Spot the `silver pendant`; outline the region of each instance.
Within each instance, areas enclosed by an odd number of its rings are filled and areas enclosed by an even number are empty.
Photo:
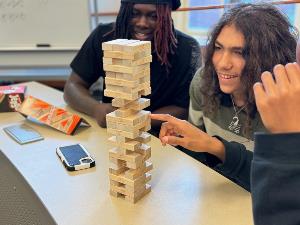
[[[237,115],[234,115],[230,124],[228,127],[230,131],[232,131],[237,134],[241,133],[240,132],[241,125],[239,123],[239,119]]]

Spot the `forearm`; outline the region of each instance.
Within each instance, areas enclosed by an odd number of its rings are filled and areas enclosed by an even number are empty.
[[[253,157],[253,152],[247,150],[244,145],[237,142],[229,142],[224,139],[217,137],[223,144],[224,148],[224,161],[215,155],[211,154],[205,154],[205,164],[219,172],[247,190],[250,191],[250,174],[251,164]]]
[[[68,83],[65,87],[64,94],[64,98],[67,103],[73,108],[78,111],[85,113],[90,116],[96,119],[97,123],[102,127],[106,127],[106,114],[114,110],[110,103],[101,103],[94,99],[90,94],[87,88],[83,85],[75,83]]]
[[[94,114],[97,107],[98,107],[100,103],[94,99],[92,97],[89,92],[88,88],[83,86],[79,84],[71,83],[67,83],[64,89],[64,99],[70,106],[76,110],[87,114],[90,116],[94,117]]]

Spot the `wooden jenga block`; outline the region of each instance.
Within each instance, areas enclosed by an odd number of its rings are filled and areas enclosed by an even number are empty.
[[[113,44],[117,43],[121,43],[122,42],[127,41],[127,39],[116,39],[111,41],[105,42],[103,42],[102,45],[102,50],[105,51],[112,51],[113,49]]]
[[[143,83],[147,82],[150,83],[150,76],[148,75],[143,76],[145,77],[140,77],[139,79],[139,83]]]
[[[117,108],[122,107],[123,107],[130,103],[131,102],[135,101],[136,100],[131,100],[121,99],[120,96],[118,98],[114,98],[112,101],[112,106],[115,107],[119,107]]]
[[[134,192],[133,193],[125,188],[126,187],[113,185],[111,187],[111,191],[114,193],[119,193],[117,194],[112,195],[119,198],[121,198],[120,197],[125,199],[130,202],[135,203],[151,191],[151,185],[149,184],[144,184],[138,189]]]
[[[139,94],[143,96],[146,96],[151,94],[151,87],[145,87],[143,90],[139,91]]]
[[[107,128],[107,132],[110,134],[115,135],[122,136],[133,139],[138,137],[142,132],[143,131],[138,130],[133,132],[129,132],[115,129],[111,128]]]
[[[150,118],[135,125],[120,123],[113,121],[107,121],[107,128],[113,129],[126,132],[130,132],[136,134],[141,132],[139,131],[148,131],[149,126],[151,126],[151,122]]]
[[[132,66],[136,66],[144,64],[148,64],[152,62],[152,55],[149,55],[145,57],[137,60],[132,60],[134,61],[128,62],[130,63],[126,65]]]
[[[105,77],[114,78],[116,78],[116,73],[114,72],[109,71],[105,71]]]
[[[145,68],[144,70],[138,71],[138,72],[134,74],[126,73],[119,73],[115,72],[115,77],[118,79],[131,80],[129,81],[137,80],[143,77],[148,76],[149,76],[150,79],[150,68]]]
[[[142,82],[144,83],[140,83],[138,86],[138,89],[137,90],[145,92],[148,92],[146,93],[147,95],[151,94],[151,91],[150,82]]]
[[[115,135],[119,135],[133,139],[139,136],[142,131],[145,131],[145,129],[147,126],[146,122],[135,126],[126,125],[124,124],[113,123],[109,122],[111,123],[107,123],[107,129],[108,133]],[[145,125],[146,123],[146,127]]]
[[[107,84],[106,85],[106,89],[104,90],[109,91],[119,92],[122,95],[120,95],[123,99],[123,95],[129,95],[127,94],[133,95],[131,94],[136,93],[140,90],[136,90],[136,88],[132,88],[124,86],[117,85]]]
[[[116,169],[109,167],[109,172],[115,175],[119,175],[122,174],[128,170],[130,169],[126,166],[123,167],[119,168],[120,169]]]
[[[140,98],[137,100],[129,103],[124,107],[136,110],[141,110],[149,106],[150,106],[150,99]]]
[[[127,171],[128,170],[130,169],[125,166],[123,167],[118,168],[120,169],[115,169],[111,167],[110,166],[109,171],[111,174],[118,175],[119,175]]]
[[[138,139],[139,137],[143,132],[143,131],[147,131],[151,129],[150,119],[149,122],[146,122],[146,126],[141,128],[142,129],[134,129],[130,131],[120,130],[115,128],[107,127],[107,133],[118,136],[122,136],[126,138],[133,139]],[[113,125],[112,127],[117,124],[111,124]]]
[[[149,41],[140,41],[138,42],[133,42],[126,45],[124,45],[122,50],[126,52],[146,52],[150,54],[151,54],[151,42]]]
[[[147,173],[143,174],[137,178],[132,180],[135,182],[134,183],[134,185],[129,185],[125,184],[127,190],[133,192],[131,193],[135,193],[140,190],[140,188],[150,181],[152,176],[150,173]],[[122,176],[121,174],[120,176]]]
[[[146,125],[145,126],[139,130],[142,131],[146,132],[149,131],[151,128],[151,119],[149,118],[148,122],[144,124]]]
[[[140,193],[135,195],[134,197],[126,196],[125,197],[126,200],[132,202],[132,203],[136,203],[138,201],[151,191],[151,186],[150,184],[146,184],[145,186],[145,190],[144,191]]]
[[[105,51],[123,51],[123,50],[122,46],[125,45],[136,42],[138,42],[138,40],[119,39],[116,39],[114,40],[102,43],[102,50]]]
[[[110,178],[110,182],[112,186],[123,186],[125,185],[121,183],[113,180],[111,179]]]
[[[129,138],[121,136],[114,136],[116,137],[116,141],[119,143],[123,143],[133,141],[135,141],[146,144],[147,143],[151,141],[151,135],[149,133],[145,132],[141,132],[141,134],[137,137],[134,139]]]
[[[103,64],[107,64],[110,65],[114,64],[114,58],[105,58],[105,57],[101,60],[103,60]]]
[[[112,51],[124,51],[124,46],[125,46],[132,43],[139,42],[138,40],[128,40],[124,39],[127,41],[123,41],[115,43],[112,45]]]
[[[109,121],[118,123],[127,124],[133,126],[134,126],[141,123],[145,121],[149,118],[150,118],[150,112],[148,111],[142,110],[137,113],[138,114],[132,115],[131,115],[125,118],[121,117],[118,117],[115,112],[112,112],[106,115],[106,119],[107,123]]]
[[[137,60],[148,56],[150,54],[147,52],[132,52],[114,51],[104,51],[103,55],[104,55],[105,58],[115,58],[122,59]]]
[[[126,138],[128,137],[118,136],[114,136],[116,137],[116,141],[119,143],[124,143],[128,141],[134,140],[135,139]]]
[[[117,138],[117,136],[113,136],[108,139],[110,143],[117,147],[122,147],[128,150],[134,151],[140,148],[141,144],[140,142],[132,140],[126,142],[125,140],[121,142],[119,141],[118,143]]]
[[[126,189],[126,187],[125,186],[121,184],[111,180],[110,183],[111,183],[110,194],[115,197],[120,198],[122,198],[130,202],[135,203],[151,191],[151,185],[149,184],[144,184],[139,187],[135,192],[133,192],[130,190]]]
[[[139,84],[135,87],[129,87],[117,85],[106,84],[105,94],[110,92],[119,93],[119,96],[122,96],[122,98],[130,100],[135,100],[139,99],[135,97],[140,96],[141,96],[141,94],[147,95],[149,92],[150,85],[149,82],[144,82],[146,83]],[[136,98],[137,99],[132,99],[132,98]],[[151,92],[151,89],[150,90]],[[128,99],[129,98],[131,99]]]
[[[140,154],[149,158],[150,158],[151,154],[151,147],[149,145],[145,144],[141,144],[139,148],[134,151]]]
[[[106,71],[108,71],[122,73],[135,74],[133,75],[140,74],[142,70],[143,71],[149,68],[151,64],[147,63],[145,64],[144,64],[136,66],[129,66],[117,65],[103,64],[103,69]]]
[[[150,181],[151,179],[151,174],[147,173],[143,174],[135,179],[130,179],[126,178],[124,174],[116,175],[110,173],[109,176],[110,180],[112,180],[116,182],[123,183],[121,184],[127,185],[126,188],[129,189],[133,190],[146,183]]]
[[[134,140],[142,143],[147,143],[151,141],[151,135],[149,133],[143,132],[138,136],[140,137],[138,137]]]
[[[145,144],[151,141],[151,135],[149,133],[145,132],[142,132],[135,138],[134,139],[123,136],[114,136],[118,143],[123,143],[127,142],[136,141],[142,144],[142,143],[146,143]],[[130,148],[129,150],[131,150]]]
[[[122,194],[118,192],[111,189],[110,190],[110,195],[114,197],[120,198],[121,197],[125,199],[125,195]]]
[[[143,174],[148,172],[153,169],[153,166],[151,162],[145,161],[143,165],[143,166],[139,167],[141,168],[135,169],[129,169],[125,171],[124,176],[129,179],[135,179]]]
[[[140,189],[145,189],[145,185],[151,180],[151,174],[147,173],[146,174],[145,173],[146,177],[144,180],[140,180],[140,182],[138,183],[135,184],[137,185],[131,186],[126,184],[123,186],[126,190],[128,194],[129,195],[133,195],[137,196],[138,195],[142,192],[145,191]]]
[[[114,40],[102,43],[102,50],[107,51],[115,51],[134,52],[149,52],[147,53],[151,54],[151,42],[149,41],[130,40],[127,39],[116,39]]]
[[[113,158],[126,161],[126,162],[139,164],[140,165],[143,159],[143,156],[141,154],[130,151],[129,153],[125,154],[121,154],[119,153],[117,148],[114,148],[109,150],[109,157],[112,158]]]
[[[141,161],[136,163],[126,162],[126,167],[130,169],[137,169],[143,165],[144,161],[143,160]]]
[[[141,96],[138,92],[136,93],[126,93],[118,91],[113,91],[105,89],[104,91],[104,95],[108,97],[110,97],[117,98],[121,96],[126,100],[132,101],[137,99],[141,97]]]
[[[113,147],[113,148],[109,150],[109,154],[111,152],[117,154],[117,155],[121,155],[122,156],[127,154],[127,150],[125,148],[121,147]],[[127,161],[121,158],[117,158],[123,161]],[[132,152],[131,150],[130,152]]]
[[[120,170],[118,169],[122,168],[126,166],[126,161],[115,158],[111,158],[110,163],[110,168],[114,169],[115,170]]]
[[[127,86],[116,84],[106,84],[106,90],[114,91],[118,92],[122,92],[124,94],[131,94],[136,93],[140,91],[142,91],[146,89],[149,89],[150,85],[150,83],[148,82],[143,82],[145,83],[141,83],[133,87]],[[123,99],[123,94],[122,97]],[[117,83],[116,81],[115,83]]]
[[[139,195],[140,195],[140,193],[145,191],[146,187],[145,188],[146,184],[143,184],[134,191],[131,190],[133,189],[128,188],[128,186],[121,183],[116,182],[112,180],[110,180],[111,188],[114,192],[116,192],[120,193],[125,196],[132,197]]]
[[[152,56],[150,55],[145,57],[144,57],[137,60],[124,59],[110,58],[103,58],[103,64],[114,65],[132,66],[137,66],[148,63],[152,62]]]
[[[138,86],[141,82],[140,82],[137,80],[130,81],[122,79],[118,79],[109,77],[105,77],[105,83],[107,84],[116,85],[120,86],[131,87],[133,88]]]
[[[116,116],[121,117],[125,117],[136,114],[138,110],[131,109],[129,108],[122,108],[115,111],[116,112]]]

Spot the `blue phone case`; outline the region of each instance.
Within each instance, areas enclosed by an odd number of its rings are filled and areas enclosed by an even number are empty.
[[[89,168],[95,166],[95,161],[84,147],[80,144],[76,144],[74,145],[59,147],[56,149],[57,154],[63,163],[67,170],[71,171],[75,171]]]

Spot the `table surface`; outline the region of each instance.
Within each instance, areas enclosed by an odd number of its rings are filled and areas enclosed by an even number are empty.
[[[213,225],[220,225],[253,224],[252,219],[251,197],[249,193],[227,179],[171,146],[162,147],[160,141],[153,136],[150,143],[152,150],[152,160],[154,168],[151,172],[152,176],[150,183],[152,187],[152,191],[135,204],[110,196],[109,191],[108,169],[109,165],[108,154],[109,146],[107,142],[108,135],[105,129],[99,127],[91,117],[78,113],[91,124],[90,128],[80,127],[72,137],[46,126],[35,124],[25,119],[19,113],[12,113],[0,113],[0,148],[14,164],[30,184],[59,225],[79,225],[83,224],[96,225],[102,224],[119,225],[151,225],[155,224],[190,225],[194,224]],[[96,167],[85,170],[73,172],[68,172],[63,166],[56,154],[56,147],[79,143],[87,148],[96,161]],[[45,138],[44,140],[24,145],[20,145],[7,136],[2,128],[19,123],[24,123],[38,130]],[[27,87],[27,93],[44,100],[52,104],[72,111],[65,103],[62,97],[62,93],[58,91],[35,82],[28,82]]]

